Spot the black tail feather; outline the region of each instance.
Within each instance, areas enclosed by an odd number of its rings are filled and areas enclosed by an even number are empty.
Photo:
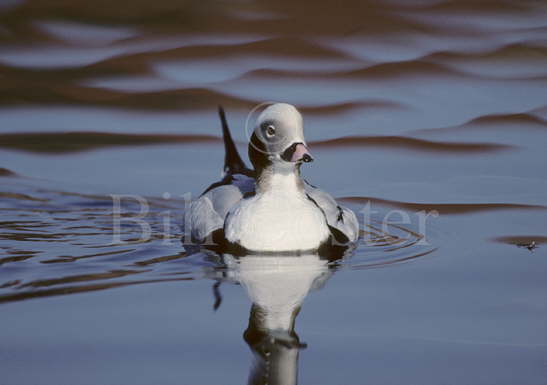
[[[241,158],[231,136],[228,124],[227,123],[224,110],[221,105],[218,108],[219,116],[221,121],[223,134],[223,138],[225,147],[225,153],[224,172],[227,174],[233,174],[238,173],[247,174],[249,170]]]

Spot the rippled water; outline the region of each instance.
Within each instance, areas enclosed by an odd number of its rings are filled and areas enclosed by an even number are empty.
[[[141,220],[141,203],[133,196],[119,196],[120,212],[116,211],[116,201],[110,196],[88,195],[50,190],[46,187],[35,189],[27,185],[19,192],[15,189],[23,187],[16,182],[10,192],[3,193],[2,217],[3,239],[7,241],[0,262],[5,267],[1,273],[2,281],[0,302],[17,301],[23,299],[105,289],[134,284],[213,278],[229,270],[220,257],[211,258],[211,253],[185,251],[182,241],[183,233],[179,226],[186,201],[173,199],[169,196],[158,198],[145,198],[147,203],[146,216]],[[382,223],[382,218],[376,213],[366,224],[362,224],[361,239],[355,250],[348,250],[343,258],[337,257],[331,261],[330,266],[335,269],[343,267],[353,269],[372,268],[407,261],[431,253],[435,248],[420,233],[395,223]],[[151,232],[146,236],[142,222]]]
[[[547,376],[547,174],[547,6],[541,1],[477,1],[456,0],[315,2],[99,1],[15,0],[0,3],[0,368],[0,384],[229,383],[299,383],[545,384]],[[305,177],[356,211],[362,224],[360,244],[341,258],[233,256],[191,251],[180,243],[186,198],[197,195],[218,178],[224,157],[216,108],[223,104],[241,153],[246,153],[245,119],[253,106],[272,100],[296,104],[304,115],[307,140],[317,161],[304,168]],[[115,197],[121,197],[119,223],[116,219]]]

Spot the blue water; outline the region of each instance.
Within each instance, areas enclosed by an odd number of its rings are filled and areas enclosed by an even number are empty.
[[[546,5],[535,1],[478,3],[465,1],[352,1],[344,6],[334,2],[275,2],[239,4],[155,1],[130,4],[40,1],[28,0],[0,4],[0,358],[0,385],[68,384],[337,384],[344,383],[397,384],[547,385],[547,177],[545,173],[547,136]],[[362,235],[356,248],[331,261],[314,256],[233,257],[183,247],[181,225],[187,198],[195,197],[220,176],[224,156],[216,107],[223,104],[240,152],[245,158],[248,135],[244,123],[253,106],[273,100],[295,103],[304,116],[305,134],[316,162],[302,166],[305,177],[357,212]],[[113,196],[122,195],[118,243]],[[139,200],[147,203],[148,211],[141,217]],[[140,239],[147,228],[151,236]]]

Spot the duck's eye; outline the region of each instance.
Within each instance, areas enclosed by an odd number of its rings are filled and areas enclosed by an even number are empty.
[[[275,134],[275,127],[272,125],[268,125],[266,128],[266,135],[270,138],[274,136]]]

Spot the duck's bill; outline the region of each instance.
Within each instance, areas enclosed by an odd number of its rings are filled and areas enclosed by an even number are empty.
[[[312,162],[313,158],[309,151],[309,149],[302,143],[297,143],[294,147],[294,151],[290,159],[291,162]]]

